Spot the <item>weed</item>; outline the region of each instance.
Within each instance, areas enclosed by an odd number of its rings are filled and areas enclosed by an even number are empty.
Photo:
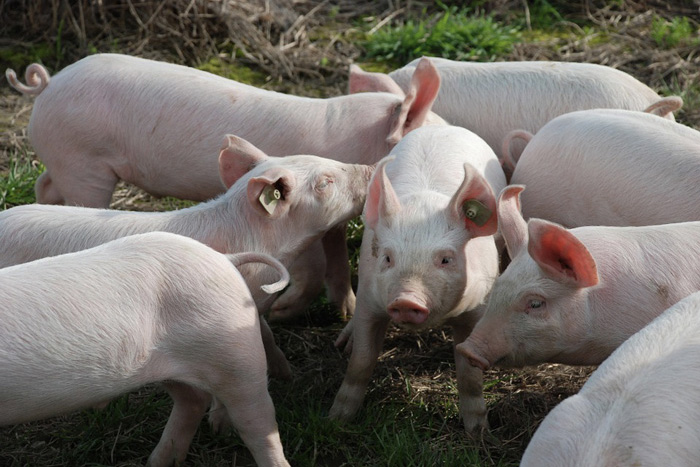
[[[0,210],[4,210],[14,206],[33,203],[35,201],[34,186],[37,178],[44,170],[43,165],[37,162],[30,162],[27,158],[17,157],[11,157],[8,171],[6,176],[0,177]]]
[[[655,16],[651,25],[650,35],[659,48],[669,49],[681,46],[695,46],[700,44],[700,37],[696,28],[695,29],[686,16],[674,17],[670,22],[659,16]]]
[[[402,25],[383,28],[368,36],[363,43],[367,56],[379,60],[385,60],[400,64],[406,63],[413,59],[424,55],[437,56],[457,60],[477,60],[484,61],[493,60],[510,52],[514,43],[519,40],[519,30],[514,27],[506,27],[487,15],[471,14],[465,9],[459,9],[455,6],[449,7],[444,6],[442,11],[425,20],[408,20]]]

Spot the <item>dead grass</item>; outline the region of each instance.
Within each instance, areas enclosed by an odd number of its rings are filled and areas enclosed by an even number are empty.
[[[320,87],[325,95],[340,95],[345,89],[348,64],[363,58],[355,40],[359,21],[399,21],[433,2],[384,1],[250,0],[246,1],[162,0],[106,0],[102,1],[20,0],[0,2],[0,50],[14,50],[14,58],[31,57],[42,44],[49,52],[41,58],[53,72],[92,52],[116,51],[196,66],[214,56],[243,63],[267,74],[268,88],[304,94]],[[561,33],[517,45],[507,60],[556,60],[600,63],[624,70],[663,93],[684,93],[687,103],[677,119],[700,130],[700,54],[690,45],[661,50],[650,38],[649,30],[655,15],[670,18],[681,15],[697,19],[697,5],[691,2],[634,1],[614,2],[551,2],[567,19],[559,25]],[[495,464],[504,458],[516,463],[541,419],[559,402],[578,390],[592,370],[550,364],[520,371],[490,371],[485,375],[491,430],[476,441],[484,464]],[[390,331],[368,395],[368,402],[413,404],[419,398],[424,405],[441,406],[455,397],[451,339],[439,329],[414,336]],[[306,392],[309,398],[317,397],[327,409],[341,381],[347,360],[331,346],[343,324],[323,313],[311,312],[297,322],[273,327],[279,341],[294,367],[296,376],[292,386],[272,383],[273,399],[283,399],[288,390]],[[9,157],[19,151],[31,151],[25,134],[33,100],[0,87],[0,174],[7,169]],[[27,439],[27,450],[64,449],[51,444],[51,433],[60,429],[61,419],[56,419],[24,433],[22,426],[0,429],[0,439]],[[134,187],[121,185],[114,196],[114,207],[125,209],[170,209]],[[486,3],[483,8],[508,22],[530,2],[497,0]],[[463,436],[457,418],[447,417],[447,438]],[[0,69],[8,66],[11,54],[0,54]],[[408,394],[404,389],[407,381],[413,390]],[[338,465],[331,457],[324,465]],[[6,461],[16,454],[4,453]],[[37,437],[42,430],[48,435]]]

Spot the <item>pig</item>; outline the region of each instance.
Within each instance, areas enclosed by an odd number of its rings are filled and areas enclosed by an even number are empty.
[[[431,126],[417,129],[406,135],[385,159],[379,163],[369,186],[364,213],[364,230],[360,254],[357,310],[337,340],[335,345],[351,351],[347,372],[330,411],[330,418],[348,420],[360,409],[389,324],[393,322],[408,330],[420,330],[445,324],[453,326],[455,343],[464,340],[480,315],[482,306],[498,271],[498,255],[493,236],[497,229],[494,191],[500,191],[506,184],[503,172],[494,153],[482,139],[466,129],[447,126]],[[484,426],[486,409],[482,394],[482,373],[455,353],[461,416],[468,431]]]
[[[451,124],[469,129],[484,139],[502,161],[502,142],[508,131],[520,129],[535,133],[551,119],[567,112],[595,108],[617,108],[643,111],[661,98],[656,92],[630,75],[611,67],[587,63],[536,61],[506,62],[461,62],[435,57],[428,57],[440,72],[441,82],[439,93],[432,106],[432,110]],[[359,72],[350,75],[349,92],[372,91],[383,91],[400,93],[409,88],[411,76],[422,59],[418,59],[388,74]],[[518,156],[523,146],[516,144],[513,150]],[[666,118],[673,120],[673,114],[667,113]]]
[[[700,394],[698,390],[700,381],[700,292],[695,292],[674,305],[622,344],[592,375],[577,395],[569,397],[552,410],[537,429],[522,458],[521,467],[602,466],[662,466],[675,467],[696,465],[700,456]]]
[[[543,218],[570,228],[587,225],[632,226],[651,225],[700,220],[700,187],[697,182],[700,171],[700,132],[687,126],[647,113],[615,109],[594,109],[565,114],[552,120],[531,138],[517,162],[510,182],[528,187],[521,195],[522,211],[525,218]]]
[[[48,258],[0,269],[0,375],[0,425],[10,425],[41,419],[104,403],[122,394],[154,382],[163,382],[175,405],[160,440],[148,460],[152,467],[181,464],[213,394],[223,405],[259,466],[288,466],[279,436],[273,403],[268,392],[264,350],[260,337],[260,320],[250,292],[234,264],[258,260],[273,266],[283,279],[266,287],[266,294],[282,289],[290,278],[281,263],[260,253],[226,256],[190,238],[163,232],[153,232],[121,238],[83,251]]]
[[[574,365],[598,365],[627,339],[680,299],[700,289],[700,269],[696,266],[700,251],[700,222],[686,222],[660,225],[623,227],[611,226],[589,226],[567,229],[550,221],[534,218],[526,222],[520,213],[518,196],[523,189],[522,185],[511,185],[500,194],[498,208],[499,226],[512,262],[494,283],[485,311],[468,338],[457,346],[457,350],[473,365],[483,370],[493,366],[519,367],[547,362]]]
[[[33,63],[26,70],[26,85],[19,82],[14,71],[7,69],[6,76],[11,85],[21,92],[37,96],[28,129],[29,140],[46,169],[36,182],[35,191],[39,203],[108,208],[116,182],[124,180],[158,196],[168,195],[190,200],[207,200],[226,191],[219,178],[215,150],[222,136],[228,133],[244,138],[270,155],[309,154],[335,159],[346,163],[373,164],[386,155],[394,144],[411,129],[427,124],[445,123],[429,110],[439,88],[439,76],[428,59],[417,65],[409,93],[340,96],[327,99],[299,97],[260,89],[188,67],[118,54],[95,54],[72,64],[51,78],[44,67]],[[350,283],[350,272],[344,231],[333,230],[324,245],[329,261],[329,296],[344,317],[354,309],[355,299]],[[298,275],[319,276],[318,270],[324,263],[315,262],[311,251],[305,262],[292,268],[293,286],[274,308],[281,317],[293,316],[305,308],[299,297],[313,295],[313,291],[298,290]]]
[[[254,251],[274,256],[287,266],[309,245],[334,226],[360,214],[364,203],[367,184],[373,171],[372,167],[345,163],[308,155],[271,157],[240,137],[228,135],[219,156],[222,182],[229,187],[226,193],[214,199],[189,208],[167,212],[133,212],[83,207],[33,204],[15,207],[0,213],[0,268],[41,258],[85,249],[123,236],[153,231],[166,231],[191,237],[223,253]],[[281,351],[275,346],[271,331],[263,320],[262,329],[272,375],[286,378],[291,375],[289,366]],[[259,310],[263,313],[269,305],[267,294],[259,293],[259,285],[268,279],[258,267],[246,266],[241,270],[252,291]]]

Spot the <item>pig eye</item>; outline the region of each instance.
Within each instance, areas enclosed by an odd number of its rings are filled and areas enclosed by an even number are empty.
[[[316,186],[316,190],[321,191],[325,190],[333,181],[331,178],[325,177],[319,181]]]
[[[544,308],[546,304],[544,300],[538,299],[532,299],[528,301],[527,305],[526,312],[528,312],[532,310],[538,310]]]
[[[443,257],[441,261],[441,264],[444,265],[450,264],[453,261],[452,258],[448,257]]]

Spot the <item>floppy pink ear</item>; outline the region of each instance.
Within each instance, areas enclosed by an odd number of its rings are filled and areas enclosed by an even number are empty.
[[[220,178],[228,190],[237,180],[255,166],[269,157],[266,154],[248,141],[234,135],[227,135],[219,155],[219,164]]]
[[[559,225],[540,219],[531,219],[528,224],[529,239],[528,251],[544,272],[554,280],[571,283],[580,288],[589,287],[597,284],[599,280],[595,261],[587,249],[570,231]]]
[[[352,94],[362,92],[387,92],[398,95],[404,99],[405,93],[389,75],[383,73],[373,72],[366,72],[356,65],[350,65],[349,84],[349,93]]]
[[[386,174],[385,169],[386,164],[395,159],[395,156],[383,158],[378,164],[369,185],[365,208],[365,223],[370,229],[375,229],[381,217],[388,222],[394,214],[400,211],[401,206],[397,196]]]
[[[464,168],[465,173],[463,182],[448,204],[448,215],[461,224],[468,230],[472,238],[482,236],[492,235],[496,233],[498,224],[497,220],[495,196],[489,184],[483,177],[471,164],[465,163]]]
[[[264,216],[273,219],[279,218],[287,213],[289,209],[291,199],[294,191],[295,181],[293,173],[288,170],[281,168],[272,168],[267,170],[262,174],[252,178],[248,181],[247,190],[248,201],[255,211]]]
[[[528,238],[528,230],[527,223],[522,216],[519,198],[520,194],[526,187],[522,185],[510,185],[503,189],[499,197],[498,204],[498,218],[499,228],[505,242],[508,253],[510,258],[514,258],[522,249],[527,244]]]
[[[410,131],[423,125],[438,94],[440,86],[440,76],[436,68],[430,59],[422,57],[414,70],[409,89],[398,113],[396,120],[392,122],[387,140],[391,144],[395,144],[406,134]]]

